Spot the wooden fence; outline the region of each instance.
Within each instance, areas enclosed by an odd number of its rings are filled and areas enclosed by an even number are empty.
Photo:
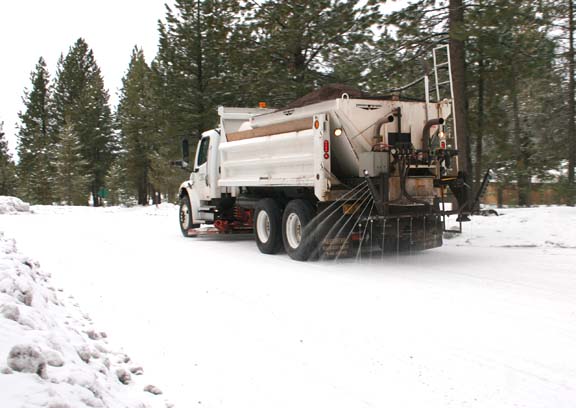
[[[495,205],[517,205],[518,201],[518,189],[516,184],[508,184],[490,183],[482,200],[482,204]],[[531,205],[543,205],[566,204],[565,197],[561,194],[553,183],[531,183],[530,200]]]

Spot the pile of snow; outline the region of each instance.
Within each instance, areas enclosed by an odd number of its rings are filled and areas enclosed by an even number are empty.
[[[97,407],[119,408],[170,407],[163,397],[159,388],[146,382],[142,367],[135,363],[126,355],[109,349],[106,334],[94,329],[88,316],[82,313],[77,305],[69,304],[69,298],[64,301],[62,293],[50,286],[50,277],[40,269],[38,263],[17,252],[15,241],[7,239],[0,231],[0,384],[2,408],[23,407],[70,408]]]
[[[6,196],[0,196],[0,214],[16,214],[20,212],[29,212],[30,208],[29,204],[24,202],[18,198],[14,197]]]

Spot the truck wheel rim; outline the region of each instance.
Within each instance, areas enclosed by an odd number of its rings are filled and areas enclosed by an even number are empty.
[[[180,220],[182,228],[185,229],[190,225],[189,219],[190,221],[190,213],[187,207],[186,206],[182,206],[180,210]]]
[[[289,244],[291,248],[296,249],[300,245],[302,237],[302,228],[300,220],[296,213],[292,213],[287,217],[286,224],[286,237]]]
[[[270,235],[270,219],[268,214],[264,211],[260,211],[257,217],[257,223],[256,227],[258,238],[260,242],[265,243],[269,241]]]

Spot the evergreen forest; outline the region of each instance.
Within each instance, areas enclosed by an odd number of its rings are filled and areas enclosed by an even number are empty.
[[[278,109],[306,94],[328,84],[343,84],[377,96],[421,78],[430,69],[432,50],[439,45],[450,44],[455,97],[462,102],[457,110],[460,157],[471,184],[477,184],[487,170],[491,168],[496,182],[503,186],[513,182],[517,187],[516,205],[531,206],[530,193],[534,180],[549,181],[563,202],[572,205],[576,202],[575,165],[576,160],[574,18],[574,0],[414,0],[398,11],[384,13],[387,1],[312,0],[176,0],[158,20],[159,43],[157,55],[147,56],[135,45],[124,75],[117,106],[112,106],[95,53],[81,37],[59,58],[55,72],[50,72],[43,57],[32,67],[29,84],[23,92],[24,109],[19,113],[17,160],[9,156],[0,118],[0,195],[16,195],[32,204],[104,205],[157,203],[163,200],[176,201],[178,185],[188,177],[187,171],[169,164],[181,157],[182,138],[190,140],[192,151],[202,132],[217,126],[217,106],[257,107],[261,100]]]

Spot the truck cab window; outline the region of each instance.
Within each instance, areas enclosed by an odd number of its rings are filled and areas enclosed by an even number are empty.
[[[200,144],[197,162],[196,168],[207,162],[210,139],[209,137],[206,137],[201,140],[201,144]]]

